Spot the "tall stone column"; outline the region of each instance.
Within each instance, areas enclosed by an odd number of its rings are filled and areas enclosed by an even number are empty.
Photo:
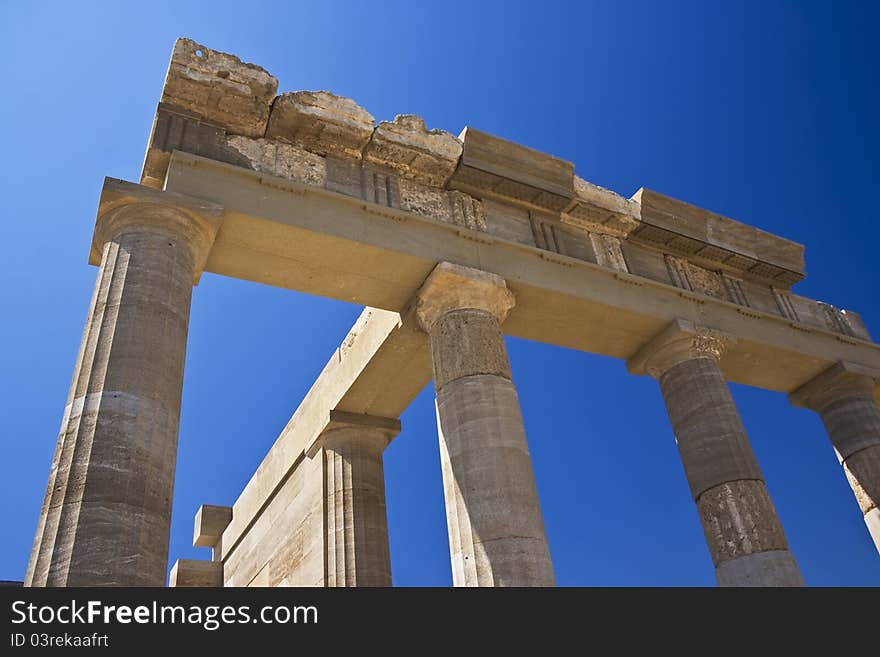
[[[322,458],[324,505],[324,582],[327,587],[388,587],[392,584],[384,483],[383,451],[400,430],[400,420],[343,412],[333,410],[326,428],[310,451],[310,456]]]
[[[100,267],[70,388],[25,582],[29,586],[161,586],[165,584],[183,373],[192,287],[203,267],[219,225],[221,208],[198,200],[109,179],[105,183],[93,240],[93,253],[100,253]]]
[[[880,407],[875,400],[874,391],[880,378],[880,371],[843,361],[826,370],[793,393],[790,398],[793,404],[811,409],[820,415],[860,507],[869,531],[876,547],[880,551],[880,456]]]
[[[803,586],[802,578],[765,485],[764,480],[719,365],[726,338],[720,333],[694,325],[684,320],[676,320],[627,362],[631,372],[650,375],[658,379],[693,498],[697,507],[720,586]]]
[[[442,469],[454,584],[458,586],[553,586],[554,576],[518,399],[511,373],[500,325],[515,302],[503,279],[495,275],[443,262],[434,269],[416,296],[415,313],[431,341]]]

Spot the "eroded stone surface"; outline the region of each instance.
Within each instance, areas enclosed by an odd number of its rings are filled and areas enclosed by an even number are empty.
[[[278,81],[261,67],[243,62],[236,56],[209,49],[189,39],[181,38],[175,44],[162,96],[162,102],[177,106],[195,112],[205,119],[217,123],[230,133],[253,137],[262,137],[265,131],[271,104],[277,92]]]
[[[446,131],[434,129],[428,130],[423,119],[414,115],[398,115],[393,121],[380,123],[376,128],[364,152],[365,159],[391,168],[399,173],[402,177],[420,181],[426,184],[439,187],[443,187],[454,171],[462,152],[462,146],[458,139]]]
[[[253,170],[274,175],[306,184],[324,187],[327,181],[326,159],[295,145],[280,141],[265,139],[251,139],[234,136],[228,138],[227,143],[237,152],[244,156]]]
[[[504,347],[503,336],[497,319],[488,312],[476,309],[460,309],[442,315],[434,324],[431,331],[435,387],[438,391],[450,382],[463,377],[478,374],[490,374],[512,379],[508,358]]]
[[[788,549],[785,535],[763,481],[749,480],[724,483],[704,492],[696,502],[712,559],[716,566],[724,561],[759,552]]]
[[[640,209],[639,204],[602,187],[593,184],[577,176],[574,176],[574,199],[561,215],[561,221],[589,231],[621,237],[626,237],[639,225]]]
[[[335,155],[359,159],[373,132],[375,121],[372,115],[354,101],[326,91],[299,91],[280,95],[274,102],[266,132],[266,137],[286,140],[307,150],[322,155]]]

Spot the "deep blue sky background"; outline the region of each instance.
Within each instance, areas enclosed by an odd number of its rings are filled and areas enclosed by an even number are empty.
[[[467,124],[573,161],[580,176],[628,196],[644,185],[806,244],[808,277],[795,291],[862,313],[870,332],[880,337],[877,283],[878,102],[876,36],[880,4],[868,2],[375,2],[32,2],[0,1],[1,152],[0,189],[4,254],[0,261],[2,376],[0,380],[0,497],[2,504],[0,579],[23,579],[96,269],[86,263],[99,190],[105,175],[136,181],[174,39],[184,35],[261,65],[279,78],[281,90],[327,89],[355,99],[381,121],[412,112],[455,134]],[[557,578],[561,585],[714,585],[713,570],[657,387],[650,379],[629,376],[622,362],[508,338],[515,379],[518,385]],[[200,503],[231,504],[361,309],[346,304],[206,274],[193,294],[170,558],[209,556],[191,546],[193,514]],[[794,552],[810,585],[880,585],[880,562],[818,417],[790,406],[782,395],[733,385],[733,392]],[[385,454],[394,583],[400,585],[449,585],[451,579],[431,386],[402,415],[404,430]]]

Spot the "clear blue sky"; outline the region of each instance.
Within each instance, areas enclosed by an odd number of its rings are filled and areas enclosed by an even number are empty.
[[[2,376],[0,383],[1,579],[23,579],[96,269],[86,264],[99,191],[105,175],[136,181],[174,39],[185,35],[263,66],[279,78],[281,90],[326,89],[354,98],[380,120],[411,112],[455,134],[467,124],[573,161],[579,176],[628,196],[644,185],[806,244],[808,276],[796,292],[861,312],[870,331],[880,337],[877,279],[878,104],[876,36],[880,4],[867,2],[389,2],[32,2],[0,1],[2,163],[0,169],[4,255],[0,261]],[[509,338],[508,347],[519,391],[557,579],[562,585],[714,585],[713,570],[656,382],[626,374],[623,362]],[[207,274],[194,292],[183,404],[170,557],[208,558],[207,551],[190,548],[193,515],[200,503],[232,504],[361,308]],[[778,394],[733,385],[733,392],[794,551],[809,585],[880,585],[880,561],[819,419]],[[431,386],[402,415],[403,431],[386,452],[386,480],[394,583],[401,585],[449,585],[451,578]]]

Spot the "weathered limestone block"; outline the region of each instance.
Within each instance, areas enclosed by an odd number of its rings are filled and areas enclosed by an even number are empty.
[[[616,237],[610,235],[590,233],[590,241],[593,249],[597,264],[606,267],[620,271],[628,272],[627,264],[621,249],[620,240]]]
[[[104,186],[92,250],[101,253],[100,268],[73,377],[26,578],[27,586],[96,586],[119,585],[161,586],[165,584],[181,396],[191,293],[218,230],[222,208],[194,199],[108,179]]]
[[[239,536],[232,537],[227,533],[228,544],[223,554],[225,586],[324,586],[325,568],[323,481],[323,456],[319,453],[313,458],[306,457],[297,460],[291,472],[264,505],[247,510],[248,528]]]
[[[447,191],[405,179],[398,179],[398,186],[400,201],[400,208],[414,213],[461,227],[479,231],[486,231],[486,219],[481,202],[464,193],[456,191]]]
[[[214,561],[183,559],[178,559],[172,567],[169,579],[169,587],[223,587],[223,564],[219,561]]]
[[[299,91],[281,94],[274,102],[269,119],[266,137],[286,140],[319,155],[333,155],[359,159],[373,132],[375,123],[374,117],[352,100],[324,91]]]
[[[503,279],[493,274],[443,262],[435,268],[417,294],[414,307],[416,317],[431,339],[441,457],[454,584],[458,586],[553,586],[554,577],[518,399],[511,377],[500,324],[515,303]]]
[[[515,202],[521,202],[557,213],[566,209],[574,198],[573,165],[569,162],[500,138],[466,127],[458,137],[463,146],[460,162],[448,184],[450,188],[459,189],[482,199],[488,196],[503,197]]]
[[[880,371],[841,361],[818,375],[789,396],[792,404],[809,408],[819,413],[850,484],[875,544],[880,552],[880,524],[877,516],[880,505],[880,408],[874,398],[874,390],[880,379]]]
[[[802,586],[803,582],[764,482],[762,474],[719,366],[719,359],[731,340],[721,333],[677,319],[628,360],[630,372],[650,374],[658,379],[693,498],[697,506],[709,550],[716,568],[716,578],[720,586]]]
[[[404,179],[400,179],[399,184],[401,209],[421,215],[452,223],[451,218],[451,211],[448,196],[446,191]]]
[[[227,137],[227,144],[246,159],[248,167],[254,170],[310,185],[324,187],[327,180],[327,167],[325,158],[295,145],[281,141],[265,139],[253,139],[237,136]]]
[[[725,280],[720,273],[705,268],[688,261],[684,258],[666,254],[664,258],[670,278],[674,285],[681,288],[710,296],[714,298],[735,301],[729,295]],[[735,283],[730,283],[732,294],[736,297],[738,289]]]
[[[243,62],[237,57],[207,48],[189,39],[181,38],[176,41],[165,83],[161,101],[196,113],[206,120],[220,125],[229,133],[252,137],[262,137],[265,133],[270,107],[277,91],[278,81],[261,67]]]
[[[233,516],[233,507],[209,505],[201,505],[196,513],[194,527],[193,545],[199,547],[208,547],[213,549],[213,553],[215,560],[222,552],[221,539],[224,531],[231,521]]]
[[[631,199],[640,205],[640,225],[632,233],[631,238],[671,249],[676,253],[696,260],[696,264],[717,263],[733,273],[740,273],[785,289],[804,277],[804,249],[801,245],[709,211],[641,187]]]
[[[569,205],[561,214],[562,223],[569,224],[590,232],[611,235],[622,238],[628,236],[640,223],[640,207],[638,203],[589,182],[575,175],[573,180],[575,196]]]
[[[431,186],[443,187],[454,172],[462,152],[462,145],[456,137],[446,131],[434,129],[428,130],[423,119],[413,115],[399,115],[391,122],[381,122],[376,128],[364,151],[364,159],[391,168],[404,178],[415,180]]]

